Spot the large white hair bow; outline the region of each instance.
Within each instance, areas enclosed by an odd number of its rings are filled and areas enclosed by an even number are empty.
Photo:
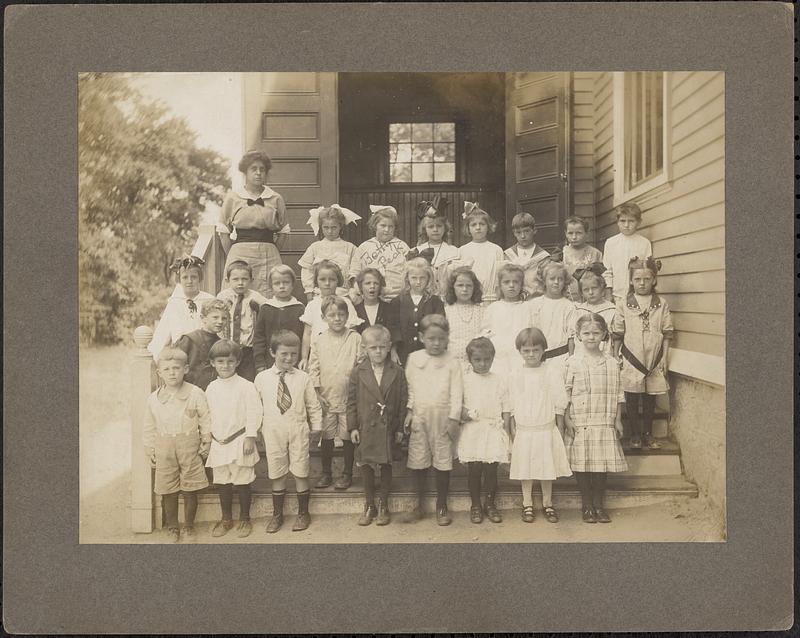
[[[464,210],[462,214],[462,219],[466,219],[469,214],[473,211],[479,208],[478,203],[474,202],[464,201]]]
[[[322,211],[329,207],[321,206],[308,211],[310,216],[307,225],[310,225],[315,235],[318,235],[320,226],[319,221],[319,216]],[[330,208],[338,211],[342,213],[345,219],[345,224],[354,223],[361,218],[360,216],[351,210],[343,207],[337,204],[332,204]]]

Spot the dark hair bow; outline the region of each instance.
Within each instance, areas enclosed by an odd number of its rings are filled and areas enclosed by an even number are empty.
[[[169,269],[172,272],[179,272],[183,269],[191,267],[200,267],[205,264],[204,260],[198,257],[189,255],[185,255],[174,260]]]
[[[246,202],[248,206],[252,206],[256,205],[264,207],[265,206],[265,202],[263,198],[259,197],[255,199],[246,199]]]
[[[628,270],[638,269],[642,268],[647,269],[656,274],[661,270],[662,264],[661,260],[655,259],[652,256],[645,259],[635,256],[629,262]]]
[[[420,220],[426,217],[440,217],[445,215],[445,210],[449,204],[447,198],[443,196],[437,195],[430,201],[422,201],[417,204],[416,211],[417,216]]]
[[[600,262],[595,262],[584,268],[580,268],[576,269],[573,273],[573,278],[580,282],[581,277],[588,272],[591,272],[598,276],[602,276],[603,273],[607,270],[605,266]]]
[[[429,247],[420,251],[419,248],[415,248],[406,253],[406,260],[410,260],[419,257],[426,259],[431,264],[435,254],[435,253],[433,248]]]

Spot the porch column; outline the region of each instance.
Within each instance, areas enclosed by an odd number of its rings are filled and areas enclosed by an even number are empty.
[[[144,533],[152,533],[154,525],[154,503],[152,469],[143,449],[142,438],[144,414],[147,398],[152,391],[151,367],[153,359],[147,348],[153,336],[153,330],[146,326],[139,326],[134,332],[133,338],[136,348],[131,365],[130,415],[131,419],[131,528],[133,532]]]

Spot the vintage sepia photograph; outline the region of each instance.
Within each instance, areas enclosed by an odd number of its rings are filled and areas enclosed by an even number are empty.
[[[726,542],[725,72],[721,71],[608,71],[555,72],[84,72],[78,78],[80,544],[559,543]]]

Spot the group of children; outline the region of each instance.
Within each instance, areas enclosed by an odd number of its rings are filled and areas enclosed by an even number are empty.
[[[660,264],[652,259],[649,241],[637,233],[642,213],[634,203],[617,208],[619,234],[607,240],[604,254],[586,243],[587,223],[577,216],[566,219],[563,256],[551,255],[535,243],[534,217],[522,212],[511,220],[517,244],[505,251],[486,239],[496,224],[477,204],[466,202],[462,221],[471,241],[459,249],[445,242],[450,230],[443,200],[419,204],[419,243],[413,251],[395,235],[398,214],[391,206],[372,206],[368,224],[375,236],[357,248],[339,236],[358,215],[337,205],[312,210],[310,223],[323,233],[299,261],[306,305],[294,298],[295,272],[287,265],[274,266],[268,274],[269,298],[250,289],[252,270],[246,261],[231,261],[226,268],[227,287],[215,298],[199,290],[203,262],[189,257],[174,264],[179,280],[151,344],[162,386],[149,397],[144,444],[156,468],[155,492],[163,496],[169,534],[178,541],[177,494],[185,493],[185,536],[192,537],[197,491],[209,485],[203,467],[211,468],[223,513],[212,534],[221,537],[234,527],[232,505],[234,485],[239,497],[238,536],[250,535],[250,488],[259,454],[255,439],[261,431],[272,488],[273,514],[265,530],[272,534],[282,527],[287,475],[294,476],[298,505],[293,531],[309,527],[309,446],[321,447],[322,475],[315,488],[349,489],[355,464],[364,480],[365,506],[358,525],[388,524],[392,465],[407,447],[406,467],[413,471],[418,499],[411,517],[422,518],[428,471],[432,466],[436,483],[436,518],[439,526],[451,523],[446,501],[455,458],[467,466],[472,523],[503,521],[495,503],[499,463],[510,463],[510,479],[522,481],[522,521],[533,522],[532,482],[540,481],[545,520],[558,522],[552,499],[552,480],[574,474],[580,488],[585,523],[611,522],[603,502],[607,473],[627,470],[622,444],[621,406],[625,402],[632,447],[658,447],[651,434],[655,395],[666,392],[667,359],[673,330],[668,305],[654,290]],[[343,474],[332,481],[333,448],[343,447]],[[381,476],[376,504],[376,474]]]

